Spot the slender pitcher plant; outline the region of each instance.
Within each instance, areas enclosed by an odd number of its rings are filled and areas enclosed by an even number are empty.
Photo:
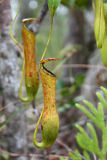
[[[59,119],[56,107],[55,91],[56,85],[56,76],[51,72],[45,68],[44,64],[49,61],[58,60],[58,58],[56,58],[44,59],[50,40],[52,31],[53,21],[53,17],[57,8],[59,5],[61,0],[48,0],[48,4],[51,15],[51,22],[49,38],[43,53],[40,63],[39,67],[42,84],[44,99],[44,106],[41,114],[39,119],[34,133],[33,142],[36,147],[40,149],[44,149],[49,147],[53,144],[56,139],[58,135],[59,127]],[[33,100],[37,92],[39,85],[39,75],[37,69],[35,53],[35,42],[36,38],[34,34],[30,31],[26,27],[25,23],[32,21],[38,21],[38,19],[31,19],[33,18],[23,20],[22,31],[22,36],[24,47],[13,37],[12,32],[12,28],[20,9],[21,4],[21,0],[20,0],[19,7],[16,15],[11,25],[10,30],[10,35],[11,37],[14,41],[21,49],[24,55],[24,59],[22,73],[19,91],[19,96],[22,101],[29,102]],[[26,98],[23,98],[21,92],[24,74],[25,74],[25,81],[27,96]],[[40,142],[37,141],[37,134],[39,125],[41,120],[42,120],[42,126],[41,124],[42,132],[42,141]]]
[[[37,125],[34,133],[33,142],[36,147],[40,149],[45,149],[50,147],[55,141],[58,135],[59,129],[59,119],[56,107],[55,91],[56,85],[56,76],[51,72],[47,69],[45,68],[44,64],[49,61],[58,60],[58,58],[49,58],[51,59],[41,60],[40,63],[40,74],[42,82],[43,93],[44,97],[44,107],[42,111],[41,115],[37,123]],[[40,142],[37,141],[37,135],[38,129],[41,119],[42,119],[41,125],[42,133],[42,141]]]
[[[30,18],[22,20],[22,36],[24,47],[13,37],[12,31],[13,25],[15,22],[17,16],[19,12],[21,6],[21,2],[23,2],[20,0],[19,7],[17,11],[16,15],[12,23],[11,24],[10,31],[10,35],[13,40],[21,49],[24,55],[24,60],[22,70],[22,74],[20,83],[19,92],[19,97],[22,101],[27,102],[31,102],[35,97],[39,87],[39,76],[37,68],[35,52],[35,47],[36,35],[26,28],[25,23],[32,21],[39,21],[39,19],[36,19]],[[21,93],[24,75],[25,75],[25,83],[27,95],[28,96],[24,98]]]
[[[26,28],[25,23],[31,21],[39,21],[38,19],[34,19],[30,18],[32,19],[25,19],[23,20],[22,31],[22,35],[24,46],[24,52],[25,74],[25,81],[27,96],[26,98],[23,98],[21,93],[23,78],[24,74],[24,70],[22,73],[22,75],[19,91],[19,96],[22,101],[30,102],[31,101],[35,98],[37,92],[39,87],[39,76],[37,68],[35,52],[35,44],[36,38],[35,34],[31,32]]]
[[[55,60],[58,60],[58,58],[54,58],[44,59],[46,53],[50,40],[52,31],[53,21],[53,17],[58,6],[59,6],[60,2],[60,0],[48,0],[48,4],[51,15],[51,22],[49,38],[43,53],[40,63],[39,67],[41,79],[42,80],[42,84],[44,99],[44,106],[36,127],[33,138],[33,142],[36,147],[40,149],[45,149],[50,147],[55,141],[58,135],[59,129],[59,119],[56,107],[55,91],[56,85],[56,76],[51,72],[47,69],[45,68],[44,64],[47,62]],[[37,137],[38,128],[41,120],[42,120],[41,124],[42,134],[42,141],[40,142],[38,142]]]

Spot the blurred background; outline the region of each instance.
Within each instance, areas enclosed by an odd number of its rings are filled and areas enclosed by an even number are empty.
[[[68,158],[68,153],[78,147],[75,137],[77,132],[75,125],[80,124],[85,127],[87,117],[75,107],[75,103],[80,102],[84,99],[90,100],[96,106],[97,100],[95,93],[102,84],[105,88],[107,85],[107,70],[103,67],[100,52],[96,47],[96,44],[94,34],[94,14],[91,0],[62,0],[60,5],[54,17],[53,30],[51,40],[45,58],[52,58],[58,57],[60,60],[56,62],[51,62],[47,64],[47,68],[56,75],[57,79],[56,84],[56,102],[60,120],[60,125],[59,134],[57,139],[53,146],[45,150],[40,150],[34,147],[32,139],[36,124],[44,104],[43,103],[43,94],[42,87],[41,84],[38,93],[35,99],[32,103],[23,103],[19,100],[18,91],[22,69],[23,57],[20,49],[12,40],[9,35],[9,31],[10,25],[14,17],[15,17],[19,2],[19,0],[1,0],[0,3],[0,70],[0,160],[59,160],[61,156]],[[36,56],[38,65],[48,39],[50,28],[51,17],[47,7],[47,1],[43,0],[22,0],[21,8],[13,28],[13,36],[22,44],[21,30],[22,24],[22,19],[27,18],[41,18],[41,22],[38,26],[38,30],[36,34]],[[29,26],[33,27],[33,31],[35,30],[36,24],[29,24]],[[24,83],[22,91],[25,96],[26,93]],[[41,133],[41,129],[39,129],[38,136],[40,137]]]

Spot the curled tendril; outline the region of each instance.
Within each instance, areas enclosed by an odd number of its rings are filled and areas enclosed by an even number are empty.
[[[34,99],[36,94],[39,87],[39,75],[37,69],[36,59],[35,52],[35,44],[36,38],[35,34],[29,31],[25,25],[25,23],[32,21],[39,21],[39,19],[32,19],[34,18],[25,19],[21,22],[23,22],[22,29],[22,36],[24,45],[24,49],[23,47],[14,37],[12,33],[12,29],[18,14],[20,10],[22,0],[19,1],[19,6],[15,17],[12,22],[10,28],[10,35],[12,39],[21,49],[24,55],[24,60],[22,70],[22,74],[20,83],[19,92],[19,97],[22,101],[26,102],[30,102]],[[25,75],[25,83],[27,95],[27,97],[23,98],[21,92],[23,81],[24,73]]]
[[[41,60],[40,63],[40,74],[42,82],[42,85],[44,97],[44,106],[36,127],[33,138],[33,142],[36,147],[40,149],[43,149],[48,148],[53,144],[56,139],[58,135],[59,127],[59,119],[56,107],[55,91],[56,85],[56,76],[51,72],[45,68],[44,64],[49,61],[56,60],[58,60],[58,58],[49,58],[51,59]],[[40,142],[37,141],[37,135],[38,129],[40,122],[41,121],[42,137],[42,141]]]

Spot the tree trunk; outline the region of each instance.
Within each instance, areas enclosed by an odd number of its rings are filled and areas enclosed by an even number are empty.
[[[17,53],[15,47],[15,45],[11,39],[9,35],[9,27],[11,20],[11,15],[10,0],[4,0],[0,5],[0,14],[1,18],[0,23],[0,84],[2,92],[0,95],[0,100],[1,106],[7,106],[5,112],[6,119],[7,119],[15,113],[15,114],[13,117],[2,131],[0,136],[2,137],[2,134],[5,133],[4,137],[5,141],[5,145],[4,149],[6,149],[10,152],[19,153],[23,153],[27,151],[27,145],[26,128],[26,123],[24,113],[24,107],[19,107],[22,105],[21,104],[18,98],[19,78],[19,68],[17,60]],[[15,158],[12,157],[11,159],[14,160],[25,160],[28,158],[23,157]],[[2,143],[2,138],[0,138],[0,141],[3,148],[4,139]],[[16,102],[18,103],[13,103]],[[10,104],[12,105],[7,105]]]

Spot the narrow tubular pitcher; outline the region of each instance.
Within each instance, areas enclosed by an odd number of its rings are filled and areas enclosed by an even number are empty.
[[[28,30],[26,26],[25,27],[25,23],[31,21],[35,21],[39,19],[34,19],[30,18],[32,19],[25,19],[23,20],[22,31],[22,36],[24,47],[24,60],[25,80],[25,84],[26,88],[27,96],[26,98],[23,98],[21,94],[22,83],[23,79],[23,75],[22,76],[22,78],[19,91],[19,96],[21,100],[27,102],[31,102],[35,97],[38,90],[39,84],[39,76],[37,68],[35,52],[35,44],[36,38],[35,34]],[[24,74],[24,70],[23,73],[21,73]]]
[[[56,76],[48,70],[45,68],[44,63],[49,61],[56,60],[58,59],[56,58],[51,58],[49,59],[48,59],[40,61],[40,74],[42,82],[43,93],[44,97],[44,107],[42,111],[41,115],[37,123],[37,124],[34,135],[33,140],[34,144],[37,148],[42,149],[49,148],[55,141],[58,135],[59,129],[59,119],[56,107],[55,91],[56,85]],[[40,122],[41,118],[42,120],[41,124],[42,134],[42,141],[40,142],[37,141],[37,133]]]

